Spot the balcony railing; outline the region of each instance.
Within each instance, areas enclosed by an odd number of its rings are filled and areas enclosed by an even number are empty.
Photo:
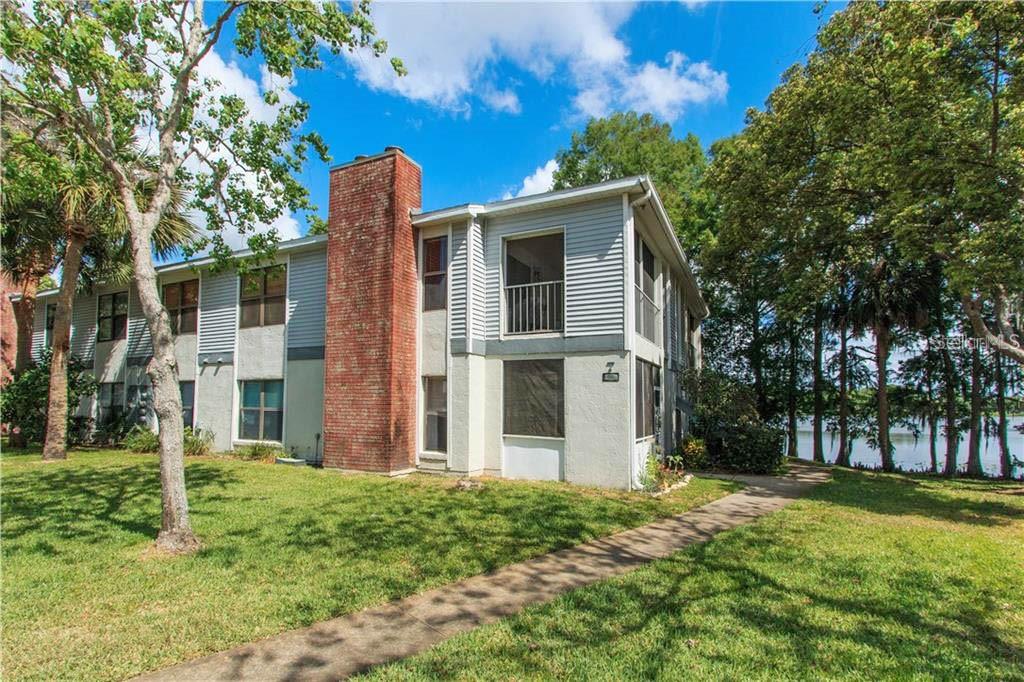
[[[658,315],[659,309],[652,299],[644,293],[640,287],[635,287],[635,315],[636,331],[645,338],[658,344],[657,333]]]
[[[522,334],[552,332],[560,332],[563,328],[563,280],[514,285],[505,286],[506,324],[505,333],[510,334]]]

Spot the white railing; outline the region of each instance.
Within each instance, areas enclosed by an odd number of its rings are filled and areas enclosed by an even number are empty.
[[[521,334],[551,332],[557,332],[563,330],[563,280],[516,285],[505,286],[506,325],[505,334]]]
[[[659,309],[652,299],[644,293],[640,287],[635,286],[635,315],[636,331],[644,337],[653,342],[658,344],[657,333],[658,315]]]

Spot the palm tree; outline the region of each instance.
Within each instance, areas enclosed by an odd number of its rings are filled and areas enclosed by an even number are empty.
[[[868,331],[874,335],[877,394],[877,439],[884,471],[891,472],[895,470],[890,434],[890,409],[888,389],[888,368],[893,332],[897,327],[920,328],[927,319],[926,301],[935,284],[934,268],[912,261],[901,261],[896,253],[888,254],[882,251],[870,266],[861,270],[854,286],[850,318],[854,333],[858,335]]]
[[[36,138],[31,140],[20,138],[21,155],[17,162],[23,175],[38,174],[37,184],[47,188],[49,200],[29,211],[27,206],[5,204],[5,210],[27,217],[18,226],[24,240],[62,244],[62,278],[57,297],[52,334],[52,354],[46,432],[43,451],[43,460],[66,459],[67,413],[67,367],[73,299],[86,271],[94,278],[115,282],[130,280],[130,233],[120,197],[89,150],[69,144],[62,145],[51,138]],[[169,256],[178,246],[194,240],[199,232],[184,215],[185,196],[178,192],[154,234],[153,245],[157,257]],[[151,191],[154,183],[150,178],[140,178],[137,191],[142,196]]]

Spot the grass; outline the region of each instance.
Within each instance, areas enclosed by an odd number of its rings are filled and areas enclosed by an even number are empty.
[[[551,484],[487,480],[482,489],[458,491],[451,479],[423,476],[395,479],[212,458],[188,460],[187,475],[193,524],[205,547],[195,556],[170,558],[147,551],[158,530],[160,515],[157,458],[118,451],[75,451],[66,463],[42,464],[37,453],[22,455],[5,453],[2,459],[2,646],[4,679],[121,679],[427,589],[558,548],[569,546],[694,507],[732,491],[735,485],[701,478],[673,495],[661,498]]]
[[[454,638],[416,657],[369,672],[374,680],[477,679],[728,679],[928,679],[973,680],[1024,679],[1024,487],[1019,484],[938,480],[919,477],[836,470],[834,480],[818,487],[804,499],[782,511],[616,579],[584,588],[495,624]]]

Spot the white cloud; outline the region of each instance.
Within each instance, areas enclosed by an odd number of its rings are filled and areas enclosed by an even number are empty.
[[[706,62],[690,63],[678,51],[667,54],[665,66],[654,62],[632,63],[629,48],[617,34],[635,7],[627,3],[550,3],[545,4],[489,3],[374,3],[372,13],[379,34],[388,41],[389,55],[401,58],[409,72],[405,77],[396,77],[387,59],[374,58],[366,49],[346,55],[360,80],[369,86],[468,117],[475,103],[500,112],[516,114],[523,108],[513,82],[500,82],[495,66],[506,61],[543,82],[554,80],[568,84],[576,93],[570,98],[571,116],[601,116],[617,109],[640,108],[673,120],[682,114],[686,105],[722,98],[727,90],[725,73],[713,70]]]
[[[502,199],[508,199],[546,192],[552,188],[553,182],[553,175],[558,169],[558,164],[555,159],[551,159],[542,166],[538,167],[532,174],[524,178],[519,189],[514,193],[510,191],[506,192]]]

